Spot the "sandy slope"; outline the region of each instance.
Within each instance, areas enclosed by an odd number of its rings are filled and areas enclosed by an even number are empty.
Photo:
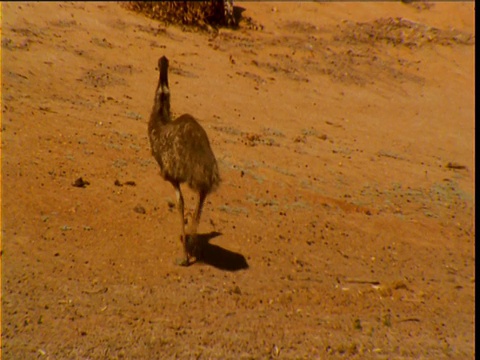
[[[115,3],[2,3],[2,357],[8,359],[290,358],[461,359],[474,357],[474,234],[474,3],[254,3],[242,2],[243,16],[253,19],[238,30],[206,34],[168,27],[130,12]],[[146,127],[157,79],[156,62],[161,54],[170,58],[173,113],[193,113],[207,130],[220,165],[223,186],[209,197],[200,228],[207,245],[205,262],[184,269],[173,262],[181,254],[172,187],[161,179],[149,149]],[[79,176],[90,183],[83,189],[71,185]],[[186,189],[188,205],[193,206],[192,194]]]

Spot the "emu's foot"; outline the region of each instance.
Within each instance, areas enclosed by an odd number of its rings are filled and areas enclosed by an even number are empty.
[[[186,240],[184,246],[185,246],[189,256],[194,256],[194,251],[196,244],[195,246],[196,241],[195,236],[188,234],[185,235]],[[182,237],[181,238],[182,240]],[[183,244],[183,241],[182,242]]]
[[[187,235],[187,247],[189,255],[195,257],[196,261],[201,260],[202,260],[203,256],[203,245],[201,242],[199,237],[195,234],[196,235]]]
[[[186,257],[182,259],[177,259],[176,262],[177,265],[185,266],[189,266],[194,262],[201,259],[203,251],[202,247],[198,240],[197,236],[194,234],[185,234],[185,243],[182,235],[180,235],[180,241],[184,246],[186,250]],[[191,258],[195,258],[192,263]]]
[[[177,265],[186,267],[190,265],[189,259],[187,258],[180,258],[175,260],[175,264]]]
[[[196,237],[195,235],[187,234],[186,237],[186,242],[187,248],[189,251],[189,253],[193,251],[196,245]]]

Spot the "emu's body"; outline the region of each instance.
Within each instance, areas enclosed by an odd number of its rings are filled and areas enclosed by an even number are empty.
[[[185,231],[184,210],[184,202],[180,184],[187,183],[191,189],[198,193],[198,202],[194,212],[193,219],[189,232],[190,236],[195,236],[206,196],[218,186],[220,180],[217,163],[205,131],[199,123],[190,114],[184,114],[175,120],[171,120],[170,105],[170,93],[168,85],[168,60],[164,56],[159,59],[158,65],[160,74],[158,85],[155,94],[155,99],[148,126],[148,131],[152,154],[160,166],[160,172],[162,177],[174,186],[177,197],[177,202],[181,224],[181,236],[185,257],[183,264],[188,265],[189,261],[189,256]]]

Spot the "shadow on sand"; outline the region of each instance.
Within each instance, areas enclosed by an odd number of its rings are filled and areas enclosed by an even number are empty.
[[[246,9],[246,8],[238,6],[234,5],[236,6],[233,6],[233,16],[235,20],[235,23],[238,24],[242,19],[242,14]]]
[[[223,248],[217,245],[209,244],[210,240],[222,234],[218,232],[212,232],[204,234],[197,234],[196,240],[197,240],[201,252],[198,257],[196,263],[204,263],[222,270],[231,271],[236,271],[244,269],[248,269],[249,266],[245,257],[241,254]]]

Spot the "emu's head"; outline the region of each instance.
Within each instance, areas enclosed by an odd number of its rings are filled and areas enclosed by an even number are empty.
[[[162,86],[166,86],[168,89],[168,69],[169,63],[168,59],[164,56],[162,56],[158,61],[158,68],[160,73],[160,77],[159,81],[161,85]]]
[[[158,60],[159,80],[158,85],[155,94],[155,99],[154,112],[160,115],[162,121],[170,121],[170,93],[168,85],[168,60],[164,55]]]

